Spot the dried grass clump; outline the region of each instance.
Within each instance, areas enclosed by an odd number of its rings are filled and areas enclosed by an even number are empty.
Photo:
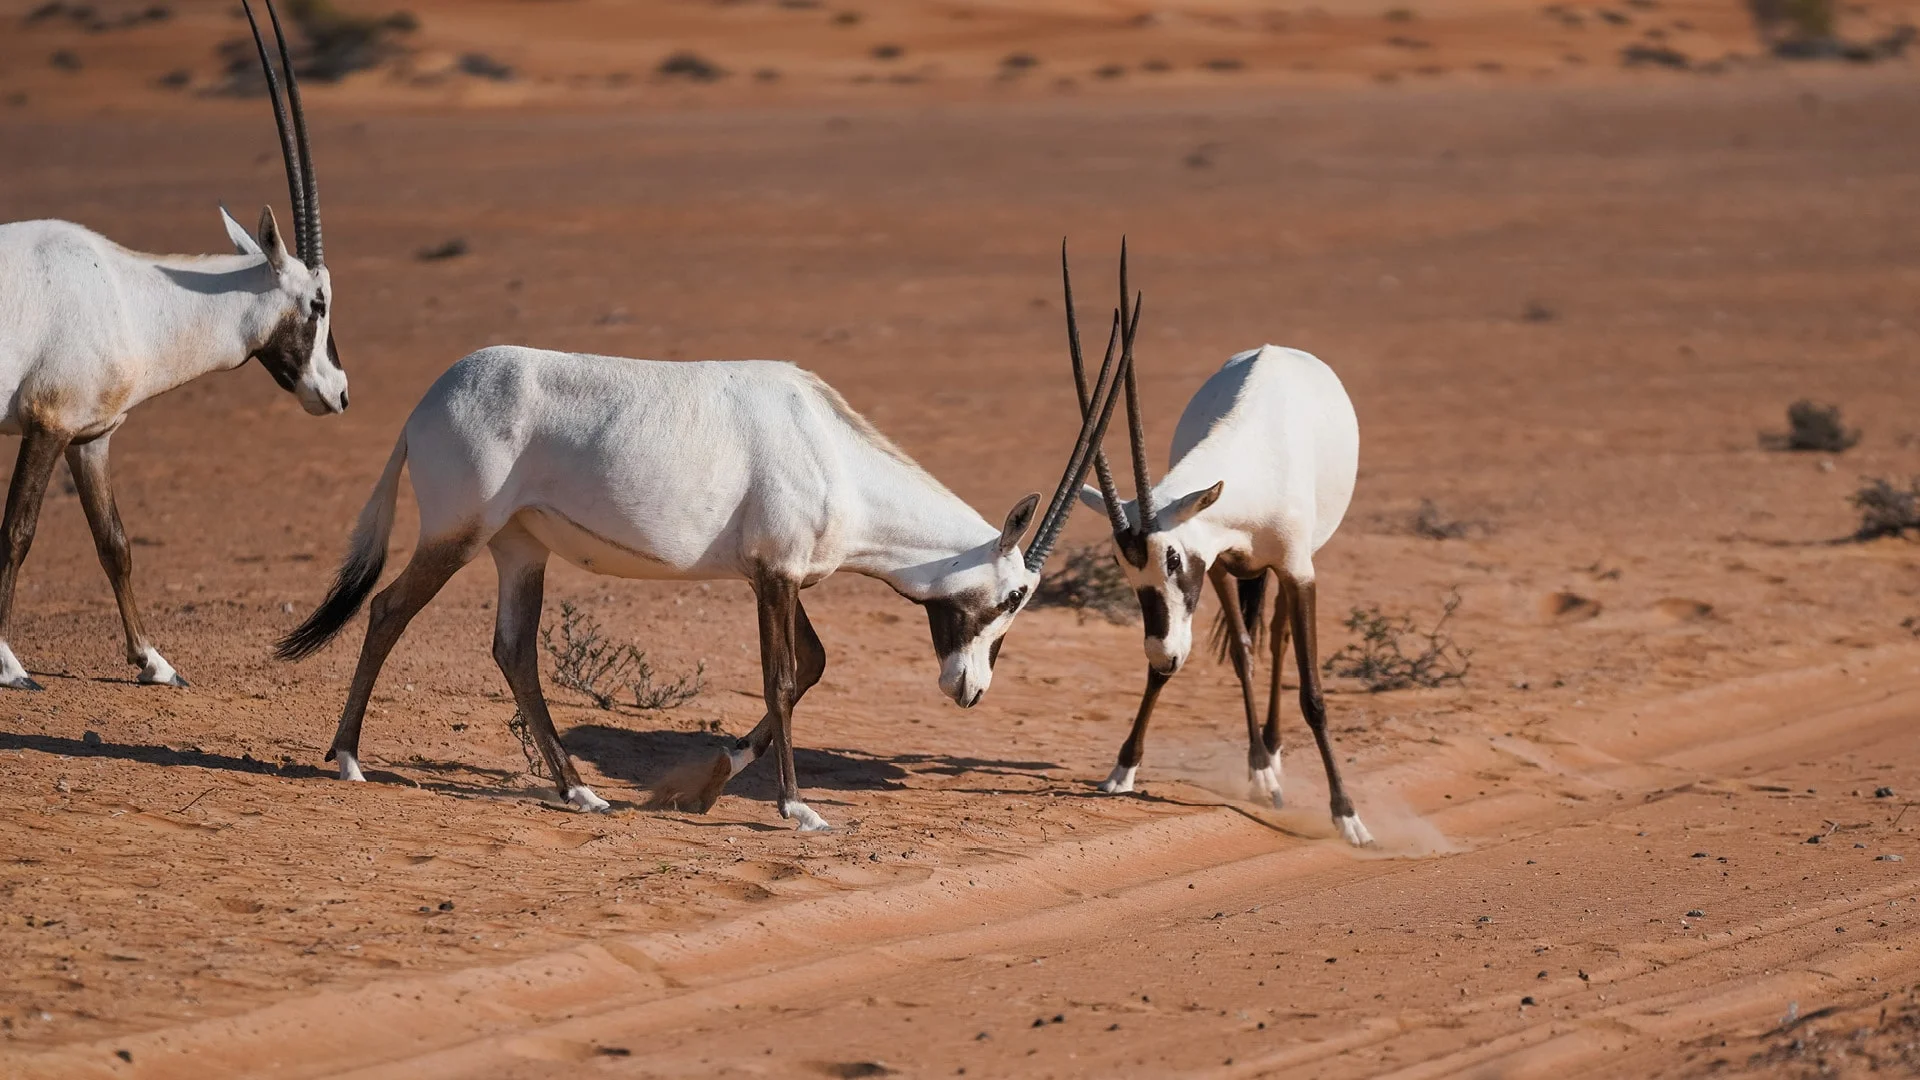
[[[1353,609],[1343,625],[1359,639],[1327,658],[1322,666],[1328,675],[1359,680],[1373,693],[1412,688],[1433,688],[1462,681],[1469,670],[1471,652],[1458,646],[1444,628],[1462,601],[1457,589],[1449,593],[1439,618],[1429,630],[1420,630],[1409,614],[1387,615],[1377,606]]]
[[[1098,612],[1110,622],[1118,624],[1130,621],[1138,608],[1134,593],[1112,554],[1104,545],[1093,545],[1074,550],[1066,556],[1059,568],[1043,576],[1030,603],[1031,607],[1065,607],[1078,611],[1083,619],[1088,611]]]
[[[612,709],[621,690],[631,693],[636,709],[663,710],[678,707],[699,695],[703,689],[704,662],[700,663],[692,675],[660,683],[646,653],[630,643],[616,643],[605,637],[598,622],[569,602],[562,601],[560,623],[541,629],[541,644],[553,663],[553,682],[587,696],[599,709]]]

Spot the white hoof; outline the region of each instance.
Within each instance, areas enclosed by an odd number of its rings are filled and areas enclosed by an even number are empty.
[[[610,803],[600,798],[585,785],[581,785],[568,789],[565,797],[567,802],[577,810],[584,812],[599,813],[608,813],[611,809]]]
[[[1134,791],[1134,782],[1138,766],[1128,767],[1116,764],[1107,779],[1098,784],[1098,789],[1105,793],[1127,793]]]
[[[1277,809],[1284,809],[1284,803],[1279,762],[1275,760],[1267,766],[1249,770],[1249,786],[1252,799],[1257,802],[1267,802]]]
[[[8,646],[4,643],[0,643],[0,687],[38,691],[44,688],[29,675]]]
[[[1336,827],[1344,839],[1351,845],[1357,847],[1365,847],[1374,845],[1374,839],[1355,814],[1333,819]]]
[[[144,685],[164,685],[179,688],[187,688],[189,684],[156,650],[149,648],[142,660],[142,668],[137,678],[137,682]]]
[[[341,751],[336,754],[340,780],[352,782],[366,782],[355,755],[351,752]]]
[[[797,822],[796,831],[803,832],[818,832],[831,830],[829,824],[820,816],[803,803],[795,802],[781,807],[780,811],[783,818],[793,819]]]

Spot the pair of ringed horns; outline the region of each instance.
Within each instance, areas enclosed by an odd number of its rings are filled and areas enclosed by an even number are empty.
[[[1120,258],[1120,307],[1115,311],[1102,374],[1112,362],[1116,341],[1120,344],[1129,424],[1131,452],[1139,518],[1137,527],[1126,520],[1111,469],[1103,450],[1096,444],[1095,469],[1113,533],[1119,539],[1137,531],[1143,537],[1151,528],[1156,517],[1133,361],[1133,349],[1142,300],[1129,289],[1126,241],[1123,237]],[[1090,407],[1074,304],[1065,241],[1062,245],[1062,272],[1068,333],[1077,395],[1084,419]]]
[[[304,114],[297,79],[277,13],[271,0],[264,0],[269,14],[286,80],[286,101],[282,99],[281,86],[248,0],[242,0],[242,6],[250,25],[271,97],[282,150],[295,226],[296,254],[310,269],[319,269],[324,263],[318,191]],[[289,103],[291,107],[291,130],[289,123]]]
[[[1119,383],[1123,378],[1131,389],[1131,347],[1132,333],[1130,328],[1127,334],[1128,347],[1120,357],[1117,367],[1112,337],[1092,394],[1088,395],[1076,333],[1073,340],[1073,364],[1083,421],[1075,447],[1062,480],[1035,534],[1035,538],[1025,557],[1026,566],[1032,573],[1040,571],[1065,525],[1080,488],[1089,470],[1097,459],[1105,488],[1111,487],[1104,455],[1100,448],[1119,397]],[[1115,313],[1115,333],[1117,337],[1122,315]],[[1138,306],[1136,302],[1131,315],[1137,326]],[[1071,296],[1069,287],[1068,311],[1071,326]],[[1063,269],[1066,245],[1063,240]]]

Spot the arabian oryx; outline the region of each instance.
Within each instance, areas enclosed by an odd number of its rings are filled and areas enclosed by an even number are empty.
[[[420,518],[419,541],[404,571],[373,600],[364,644],[331,750],[343,780],[363,780],[357,760],[363,716],[382,664],[410,621],[460,568],[488,548],[498,571],[499,592],[493,652],[552,777],[574,808],[602,812],[610,807],[583,783],[556,734],[539,681],[536,641],[549,554],[599,574],[639,579],[745,579],[756,593],[766,716],[685,791],[658,801],[708,808],[728,780],[772,747],[778,768],[778,811],[805,832],[828,824],[800,800],[792,750],[791,709],[823,673],[827,659],[801,602],[800,591],[843,569],[880,579],[927,612],[942,691],[962,707],[973,707],[988,689],[1003,637],[1033,591],[1114,408],[1119,374],[1108,357],[1064,475],[1024,557],[1019,546],[1040,496],[1028,495],[996,529],[896,448],[820,379],[787,363],[758,361],[661,362],[494,346],[471,354],[442,374],[412,413],[353,532],[350,550],[321,606],[279,644],[282,659],[297,660],[324,646],[356,612],[382,573],[402,466],[409,466]]]
[[[135,405],[212,371],[230,369],[256,357],[281,387],[294,393],[309,414],[339,413],[348,405],[347,379],[332,343],[330,277],[323,263],[317,189],[303,110],[284,39],[278,43],[286,74],[286,104],[257,26],[253,30],[278,123],[296,231],[296,250],[290,253],[270,208],[263,210],[257,239],[221,210],[236,256],[149,255],[130,251],[79,225],[54,220],[0,224],[0,432],[21,435],[22,443],[8,493],[0,558],[0,686],[40,690],[4,640],[20,567],[29,550],[46,486],[63,451],[123,620],[128,656],[145,684],[187,685],[149,640],[133,595],[131,554],[109,481],[109,441]],[[277,38],[281,28],[268,0]]]
[[[1120,263],[1124,374],[1136,500],[1120,500],[1104,452],[1096,452],[1097,487],[1083,487],[1082,500],[1108,514],[1121,568],[1137,594],[1143,618],[1148,668],[1144,693],[1116,764],[1101,791],[1131,792],[1143,754],[1145,735],[1158,694],[1188,656],[1203,577],[1210,581],[1222,607],[1218,628],[1239,679],[1247,723],[1250,785],[1256,795],[1282,806],[1279,724],[1282,664],[1291,632],[1299,673],[1301,705],[1328,776],[1333,823],[1354,846],[1372,843],[1344,788],[1328,733],[1315,638],[1316,582],[1312,557],[1331,537],[1349,505],[1357,475],[1358,424],[1351,402],[1331,368],[1308,353],[1269,345],[1236,355],[1204,383],[1185,408],[1175,430],[1169,472],[1156,484],[1151,481],[1131,356],[1138,304],[1129,315],[1125,244]],[[1256,716],[1252,658],[1269,571],[1277,578],[1279,596],[1271,627],[1272,668],[1264,729]],[[1083,412],[1087,406],[1084,371],[1064,247],[1062,257],[1070,349]]]

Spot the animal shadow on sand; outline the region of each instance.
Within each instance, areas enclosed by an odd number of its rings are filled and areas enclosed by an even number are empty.
[[[573,727],[561,737],[569,753],[590,763],[609,778],[655,793],[671,788],[680,775],[705,768],[733,746],[734,738],[714,733],[671,730],[636,731],[605,725],[590,724]],[[795,747],[795,766],[802,786],[814,790],[845,791],[905,790],[909,776],[917,772],[956,776],[971,772],[1028,774],[1060,767],[1050,762],[1002,761],[928,754],[876,755],[850,749]],[[763,758],[727,784],[727,793],[770,802],[778,796],[773,762]]]
[[[309,764],[280,764],[259,760],[244,754],[239,757],[196,749],[176,749],[162,745],[115,743],[101,739],[89,740],[46,735],[0,732],[0,750],[31,750],[43,753],[78,758],[103,758],[166,766],[184,766],[235,772],[296,778],[321,778],[333,775]]]

